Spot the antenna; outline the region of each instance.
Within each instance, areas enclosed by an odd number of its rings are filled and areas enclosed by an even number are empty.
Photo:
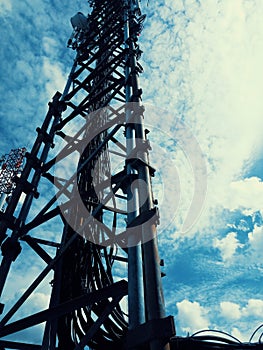
[[[6,199],[11,195],[15,188],[17,179],[20,175],[23,169],[23,164],[26,151],[26,148],[19,148],[15,149],[12,149],[9,153],[2,156],[0,160],[0,210],[3,211]]]

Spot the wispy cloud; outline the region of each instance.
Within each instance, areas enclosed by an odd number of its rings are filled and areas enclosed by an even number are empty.
[[[262,103],[260,96],[261,86],[260,78],[262,70],[261,60],[263,52],[261,44],[257,45],[258,41],[262,42],[257,29],[255,31],[255,23],[261,27],[257,20],[258,13],[263,11],[262,4],[256,2],[249,7],[245,2],[224,1],[211,3],[184,1],[177,4],[153,5],[156,10],[154,14],[150,15],[149,22],[146,26],[147,42],[142,44],[147,48],[144,57],[146,65],[146,81],[143,80],[144,90],[154,103],[173,110],[173,114],[185,119],[192,129],[200,144],[203,151],[207,158],[209,171],[208,181],[209,185],[205,211],[206,219],[201,223],[209,225],[214,218],[210,216],[215,207],[227,205],[227,195],[233,181],[238,179],[242,174],[244,164],[249,158],[251,162],[256,155],[255,151],[261,144],[260,130]],[[169,12],[169,19],[163,24],[158,17],[166,16]],[[172,129],[173,117],[166,119],[166,124]],[[169,23],[172,17],[175,23]]]

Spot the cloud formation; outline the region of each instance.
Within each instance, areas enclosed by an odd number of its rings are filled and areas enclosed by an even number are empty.
[[[214,247],[219,249],[223,260],[225,262],[229,261],[232,258],[236,251],[238,247],[242,247],[242,243],[241,245],[237,238],[237,234],[235,232],[231,232],[227,234],[227,236],[221,239],[215,238],[213,241],[213,245]]]
[[[256,252],[261,255],[262,250],[263,246],[263,226],[257,226],[256,224],[253,231],[248,233],[249,242],[253,251]]]
[[[193,333],[201,329],[207,329],[209,326],[209,321],[207,317],[208,310],[207,310],[203,307],[197,302],[192,302],[186,299],[176,304],[178,311],[178,318],[180,325],[181,329],[185,332]]]
[[[242,314],[239,305],[235,303],[227,301],[224,301],[220,303],[220,307],[222,316],[228,319],[233,320],[239,320]]]

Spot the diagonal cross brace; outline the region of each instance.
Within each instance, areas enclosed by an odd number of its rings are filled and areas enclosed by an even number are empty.
[[[104,316],[102,323],[112,310],[122,298],[123,296],[127,295],[128,291],[128,283],[124,279],[109,286],[82,296],[61,304],[55,307],[45,310],[11,323],[2,327],[0,330],[0,337],[3,337],[36,325],[51,319],[57,318],[73,311],[82,307],[89,306],[104,299],[112,297],[113,301],[109,304],[111,307],[105,309],[105,312],[101,315]],[[104,313],[109,310],[110,310],[105,317]],[[98,323],[99,318],[94,324]]]
[[[94,336],[103,323],[107,318],[122,298],[122,296],[118,296],[114,298],[113,299],[106,307],[98,318],[90,328],[88,332],[84,336],[74,350],[83,350],[85,345],[89,344],[88,343]]]

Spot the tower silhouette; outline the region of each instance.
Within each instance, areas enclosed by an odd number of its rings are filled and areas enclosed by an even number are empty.
[[[73,30],[68,42],[68,47],[76,52],[75,59],[63,92],[56,92],[49,104],[47,113],[41,126],[37,128],[37,135],[30,152],[25,153],[25,148],[14,150],[0,160],[0,195],[0,239],[2,258],[0,269],[0,310],[2,317],[0,323],[0,349],[37,350],[78,350],[82,349],[123,350],[248,349],[263,349],[262,343],[241,343],[232,338],[225,339],[217,333],[207,335],[202,331],[186,338],[175,336],[174,318],[165,316],[157,238],[157,228],[159,220],[157,202],[153,197],[151,180],[155,172],[149,161],[150,142],[147,137],[149,131],[144,126],[144,109],[139,77],[144,71],[139,61],[142,53],[138,43],[146,15],[142,14],[138,0],[89,0],[90,10],[88,15],[78,12],[71,19]],[[21,277],[31,263],[34,275],[30,281],[25,278],[26,289],[16,290],[13,269],[14,265]],[[48,305],[44,310],[34,298],[41,288],[47,289],[45,283],[49,285]]]
[[[150,145],[144,125],[144,108],[142,102],[142,91],[137,80],[143,69],[139,62],[142,53],[138,41],[146,15],[142,14],[137,0],[125,0],[107,1],[89,1],[91,11],[87,16],[80,12],[71,18],[73,31],[67,45],[77,53],[64,90],[54,95],[43,123],[37,130],[37,137],[30,152],[25,153],[26,163],[20,176],[15,179],[15,186],[9,202],[1,216],[0,239],[3,258],[0,267],[0,295],[7,287],[13,261],[23,261],[30,252],[29,248],[36,253],[36,259],[41,259],[45,264],[34,280],[30,281],[26,289],[8,309],[1,303],[3,317],[0,323],[0,338],[9,336],[8,340],[0,340],[0,347],[15,349],[83,349],[86,345],[93,349],[169,349],[169,339],[175,334],[172,316],[165,318],[156,230],[159,220],[157,206],[152,194],[151,179],[155,171],[149,163]],[[48,308],[21,317],[19,311],[26,302],[30,311],[30,296],[49,274],[52,274],[52,288]],[[38,329],[39,341],[34,344],[16,339],[16,333],[43,323],[45,328]],[[46,237],[41,234],[47,227],[51,233]],[[121,281],[115,274],[121,268]],[[125,306],[125,295],[128,299],[128,307]]]

